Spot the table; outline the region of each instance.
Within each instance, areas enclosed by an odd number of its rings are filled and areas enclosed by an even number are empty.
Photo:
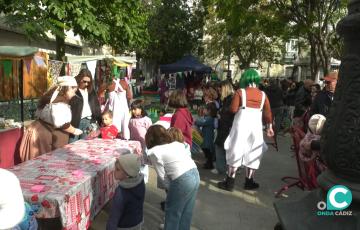
[[[21,142],[22,134],[23,133],[21,128],[10,128],[8,129],[0,129],[0,168],[9,168],[20,162],[19,151],[19,147]]]
[[[63,228],[67,230],[80,229],[87,229],[94,217],[111,198],[118,184],[114,177],[114,169],[115,158],[123,154],[130,153],[141,154],[142,151],[140,142],[136,141],[92,139],[94,140],[80,140],[64,147],[42,155],[32,160],[27,161],[10,169],[19,178],[25,200],[35,207],[39,209],[36,213],[36,218],[53,218],[60,217]]]

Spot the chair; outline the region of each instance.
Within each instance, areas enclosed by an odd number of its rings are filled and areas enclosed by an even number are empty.
[[[279,197],[283,192],[294,186],[296,186],[302,189],[303,190],[306,188],[308,188],[306,180],[304,180],[305,176],[304,166],[303,168],[300,162],[299,155],[299,153],[300,141],[304,138],[305,134],[301,127],[292,126],[294,127],[291,127],[291,133],[295,150],[295,154],[297,165],[298,173],[298,177],[294,177],[288,176],[283,177],[280,179],[286,183],[286,185],[282,186],[276,193],[275,197]]]

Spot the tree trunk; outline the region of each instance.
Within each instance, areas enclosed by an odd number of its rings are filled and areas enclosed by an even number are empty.
[[[65,34],[64,36],[60,36],[56,35],[56,58],[57,60],[65,62]],[[61,70],[60,75],[65,75],[65,65],[63,65]]]
[[[327,42],[325,38],[319,38],[319,50],[321,53],[320,57],[322,58],[322,64],[324,75],[325,76],[330,72],[331,66],[331,57],[330,59],[329,54],[327,46]]]
[[[318,61],[317,48],[316,41],[313,34],[308,34],[308,39],[310,46],[310,65],[311,77],[312,79],[316,79],[316,76],[319,70],[319,65]]]

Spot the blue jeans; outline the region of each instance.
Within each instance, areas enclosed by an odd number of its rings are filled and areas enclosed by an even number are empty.
[[[164,230],[190,230],[191,223],[192,219],[192,215],[195,204],[197,192],[199,187],[200,180],[199,175],[197,167],[186,172],[182,175],[176,179],[170,182],[169,190],[167,194],[165,209],[165,223]]]
[[[69,139],[69,143],[75,142],[76,141],[80,139],[85,139],[87,135],[86,131],[90,125],[90,120],[85,118],[83,119],[81,119],[80,122],[78,129],[82,130],[83,132],[84,133],[78,136],[71,136]]]
[[[216,168],[220,175],[221,174],[225,174],[227,170],[226,159],[226,152],[224,148],[216,144],[215,144],[216,162],[215,167],[216,165]]]

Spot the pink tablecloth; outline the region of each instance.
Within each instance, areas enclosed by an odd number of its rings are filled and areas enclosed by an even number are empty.
[[[87,229],[92,219],[101,209],[113,195],[117,185],[113,175],[114,169],[115,158],[122,154],[129,153],[141,154],[141,142],[133,141],[93,139],[95,140],[82,140],[69,144],[64,147],[38,157],[9,169],[17,175],[20,181],[25,200],[39,209],[36,215],[39,218],[51,218],[60,217],[64,229],[68,230],[83,229]]]

